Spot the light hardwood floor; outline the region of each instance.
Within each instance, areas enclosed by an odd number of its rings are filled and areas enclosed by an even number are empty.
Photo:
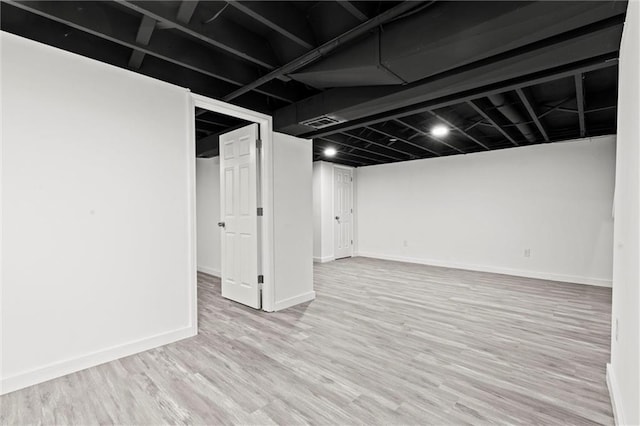
[[[605,365],[609,358],[611,297],[610,289],[361,258],[354,258],[315,266],[316,300],[278,313],[259,312],[221,298],[219,279],[199,275],[199,336],[72,374],[0,397],[2,424],[233,424],[481,424],[494,423],[543,424],[612,424],[613,420],[605,379]]]

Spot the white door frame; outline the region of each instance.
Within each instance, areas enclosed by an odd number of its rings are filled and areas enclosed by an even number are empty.
[[[275,298],[273,274],[274,249],[273,230],[273,193],[272,189],[273,175],[273,145],[272,136],[273,132],[272,117],[238,106],[196,94],[192,93],[191,121],[195,127],[195,107],[201,108],[259,124],[260,136],[262,143],[262,151],[259,164],[261,193],[261,205],[263,209],[262,224],[260,228],[261,236],[261,267],[264,278],[262,289],[262,310],[270,312],[274,311]],[[191,134],[193,148],[191,160],[193,164],[193,178],[195,182],[195,130]],[[196,284],[196,298],[194,302],[197,307],[197,281]],[[195,240],[192,244],[195,254]],[[197,316],[197,308],[193,310]]]
[[[332,185],[331,192],[332,196],[331,200],[332,204],[332,208],[333,238],[333,246],[332,250],[333,254],[333,260],[338,259],[336,252],[335,230],[336,224],[336,220],[334,219],[335,213],[335,201],[336,197],[335,193],[336,189],[335,174],[336,169],[348,170],[351,174],[351,184],[350,182],[351,190],[351,237],[351,241],[355,241],[355,211],[354,182],[355,168],[336,164],[333,164],[331,171],[331,179]],[[354,257],[354,244],[352,243],[350,247],[350,257]]]

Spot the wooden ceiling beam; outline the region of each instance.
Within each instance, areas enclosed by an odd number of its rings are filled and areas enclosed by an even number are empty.
[[[531,103],[527,96],[521,88],[516,88],[516,92],[521,101],[525,107],[529,115],[533,120],[536,126],[542,135],[545,141],[549,142],[550,140],[546,131]]]
[[[197,20],[187,23],[179,21],[177,17],[178,13],[173,2],[150,1],[115,0],[121,5],[163,23],[167,27],[175,29],[221,50],[267,69],[271,70],[277,67],[278,62],[272,50],[267,41],[255,34],[251,33],[234,23],[226,19],[222,16],[218,16],[213,22],[201,22]]]
[[[153,39],[150,39],[151,23],[155,23],[152,17],[146,15],[139,28],[140,40],[145,42],[145,36],[149,36],[146,45],[141,44],[131,35],[124,31],[119,30],[117,26],[103,25],[92,17],[97,16],[107,17],[114,22],[118,21],[118,12],[97,2],[87,2],[80,11],[72,2],[2,0],[8,4],[120,45],[169,62],[237,86],[243,86],[256,78],[259,74],[255,67],[227,57],[223,54],[215,55],[207,48],[189,40],[177,37],[167,32],[156,30]],[[256,92],[290,103],[296,100],[298,93],[276,81],[260,88],[256,88]],[[141,58],[133,60],[142,64]]]
[[[375,155],[385,158],[393,160],[404,160],[400,158],[382,153],[363,147],[356,146],[343,141],[336,140],[335,137],[337,135],[333,135],[333,138],[325,137],[321,137],[316,139],[320,139],[342,146],[355,149],[356,150],[369,153]]]
[[[147,46],[148,45],[156,25],[156,21],[146,16],[143,16],[140,23],[136,37],[136,43],[143,46]],[[139,69],[142,64],[145,54],[144,52],[136,49],[134,49],[129,60],[129,67],[135,69]]]
[[[478,101],[470,100],[465,103],[471,107],[488,122],[499,132],[511,143],[515,146],[519,146],[519,145],[512,136],[508,133],[488,114],[484,110],[478,103]]]
[[[490,148],[476,138],[467,133],[466,131],[461,128],[457,126],[447,119],[431,110],[427,111],[427,112],[437,119],[445,124],[452,129],[461,134],[468,139],[472,141],[486,150],[490,150]]]
[[[231,0],[228,4],[253,19],[302,47],[306,49],[312,49],[315,45],[315,41],[307,21],[306,17],[291,5],[284,2],[242,1]]]

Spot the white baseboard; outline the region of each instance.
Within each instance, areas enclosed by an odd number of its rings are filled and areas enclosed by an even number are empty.
[[[582,284],[604,287],[612,287],[612,280],[588,277],[522,270],[502,267],[458,263],[431,259],[415,258],[400,256],[386,255],[368,252],[360,252],[359,256],[410,263],[451,268],[474,271],[494,273],[538,279],[563,282]]]
[[[606,368],[606,379],[607,385],[609,392],[611,403],[614,416],[615,424],[620,426],[627,425],[624,414],[623,408],[621,404],[621,398],[620,393],[615,376],[614,372],[610,363],[607,363]]]
[[[198,266],[197,268],[198,272],[201,272],[210,275],[220,278],[221,274],[221,270],[212,268],[205,266]]]
[[[293,297],[279,301],[275,303],[274,310],[277,311],[285,309],[289,307],[310,301],[315,299],[316,295],[315,290],[310,292],[306,293]]]
[[[333,261],[335,260],[334,256],[319,257],[315,257],[314,255],[313,260],[314,262],[319,263],[324,263],[328,262]]]
[[[121,358],[171,343],[197,334],[197,327],[189,326],[180,329],[145,338],[91,353],[75,358],[54,363],[22,373],[0,379],[0,394],[4,394],[82,370]]]

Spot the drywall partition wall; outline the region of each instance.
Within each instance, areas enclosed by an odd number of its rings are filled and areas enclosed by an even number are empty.
[[[335,260],[334,227],[335,216],[334,209],[334,167],[337,167],[332,163],[321,161],[317,161],[313,163],[313,197],[314,237],[314,248],[313,257],[315,262],[323,263]],[[352,169],[354,181],[353,188],[354,214],[353,218],[354,224],[353,232],[354,248],[354,256],[357,251],[357,202],[356,198],[357,190],[357,169],[344,166],[338,166]]]
[[[196,334],[195,285],[195,169],[193,135],[193,111],[189,93],[183,89],[6,33],[1,33],[2,82],[2,344],[1,389],[3,393]]]
[[[220,217],[220,186],[219,157],[213,158],[196,158],[196,180],[197,228],[197,267],[199,271],[219,277],[220,276],[221,252],[220,230],[217,224]]]
[[[617,138],[618,142],[616,160],[613,283],[612,314],[612,337],[611,362],[607,369],[607,377],[614,411],[618,424],[640,425],[640,272],[640,172],[640,5],[640,1],[629,1],[620,52]]]
[[[612,262],[612,214],[615,138],[610,136],[597,138],[516,148],[487,152],[358,168],[357,216],[359,255],[428,264],[606,286],[611,286]]]
[[[322,215],[321,211],[322,205],[322,178],[321,174],[322,162],[313,162],[312,169],[312,198],[313,220],[313,258],[315,263],[321,261],[322,253],[322,244],[321,240],[322,224]]]
[[[312,142],[308,140],[273,132],[273,142],[274,246],[274,255],[275,311],[315,299],[313,287],[313,221],[312,198]]]
[[[313,256],[315,262],[326,262],[334,260],[333,197],[333,164],[326,162],[320,161],[313,163],[313,179],[314,183],[313,187],[314,241],[314,251]]]

